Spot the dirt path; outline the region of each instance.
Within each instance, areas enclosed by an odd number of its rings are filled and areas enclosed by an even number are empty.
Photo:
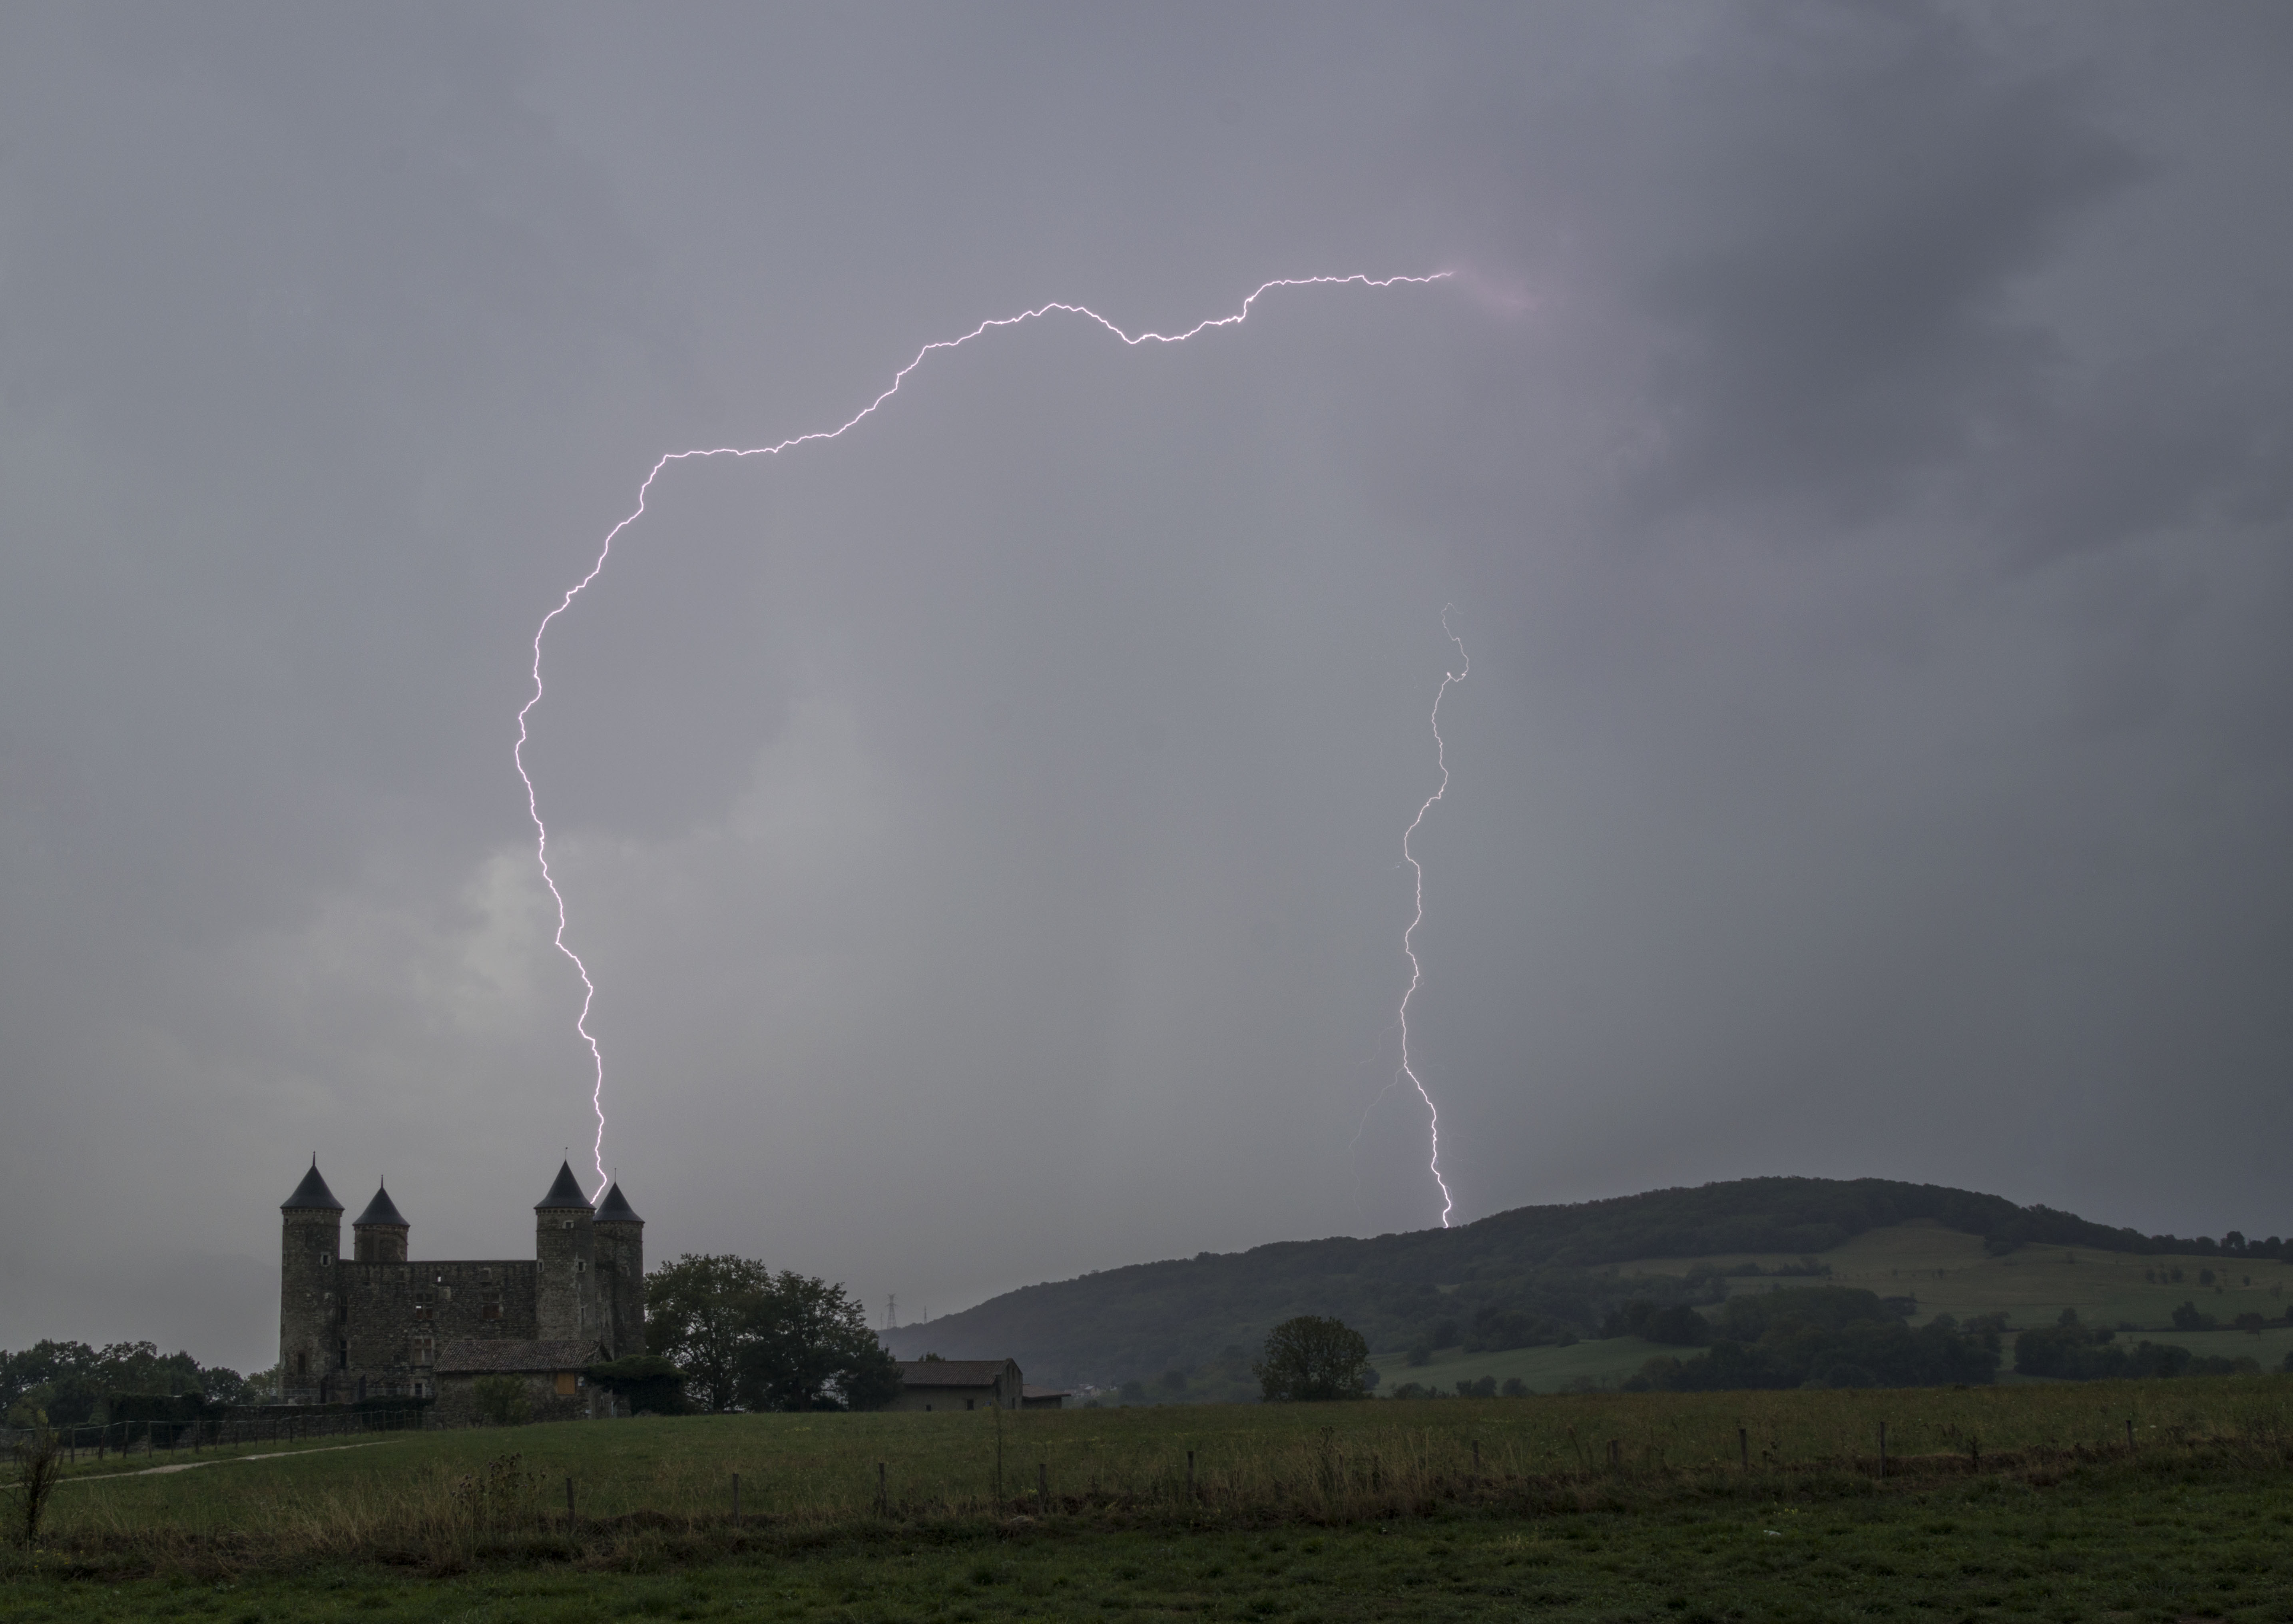
[[[66,1476],[61,1481],[66,1483],[108,1481],[133,1476],[169,1474],[221,1464],[281,1458],[377,1446],[383,1439],[356,1444],[295,1450],[275,1451],[170,1464],[124,1472],[115,1472]]]

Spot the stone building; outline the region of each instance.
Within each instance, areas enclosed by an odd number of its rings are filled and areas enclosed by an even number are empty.
[[[901,1393],[884,1408],[893,1410],[969,1410],[992,1408],[1021,1409],[1025,1393],[1021,1372],[1015,1360],[960,1360],[932,1359],[898,1363],[903,1385]]]
[[[605,1413],[579,1373],[589,1363],[644,1351],[643,1222],[614,1183],[594,1209],[567,1164],[536,1208],[536,1248],[532,1260],[420,1261],[409,1255],[410,1225],[382,1188],[352,1225],[353,1250],[346,1255],[341,1246],[342,1207],[320,1176],[314,1158],[310,1171],[281,1207],[280,1398],[289,1403],[339,1402],[392,1396],[437,1399],[442,1419],[474,1413],[474,1384],[488,1374],[523,1376],[537,1419]]]

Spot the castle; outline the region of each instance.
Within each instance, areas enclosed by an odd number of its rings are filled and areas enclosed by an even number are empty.
[[[594,1208],[567,1163],[536,1208],[536,1246],[533,1260],[413,1262],[409,1255],[409,1224],[382,1187],[352,1226],[353,1253],[341,1249],[342,1206],[320,1176],[313,1156],[312,1167],[281,1207],[283,1223],[280,1332],[280,1400],[291,1403],[331,1403],[384,1397],[432,1399],[442,1421],[475,1418],[477,1379],[502,1376],[523,1378],[535,1419],[612,1413],[611,1400],[589,1385],[581,1374],[590,1364],[644,1351],[643,1223],[614,1182]]]

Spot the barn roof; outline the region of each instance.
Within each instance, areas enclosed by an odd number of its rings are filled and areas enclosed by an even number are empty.
[[[897,1363],[904,1385],[912,1387],[988,1387],[1017,1368],[1010,1360],[933,1360]]]

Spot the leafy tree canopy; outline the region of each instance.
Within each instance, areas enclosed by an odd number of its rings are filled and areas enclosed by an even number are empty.
[[[788,1271],[775,1274],[760,1263],[731,1255],[685,1255],[647,1276],[647,1349],[681,1371],[690,1400],[709,1411],[879,1408],[898,1393],[896,1364],[866,1325],[863,1308],[840,1286]]]
[[[117,1343],[98,1349],[79,1342],[44,1340],[19,1352],[0,1352],[0,1417],[45,1417],[50,1425],[72,1425],[95,1420],[117,1394],[194,1396],[216,1403],[255,1403],[265,1397],[254,1382],[224,1367],[203,1367],[186,1352],[164,1356],[150,1342]]]
[[[1295,1317],[1278,1325],[1268,1335],[1262,1355],[1253,1366],[1266,1401],[1314,1401],[1364,1399],[1367,1396],[1369,1377],[1368,1348],[1364,1337],[1336,1319],[1309,1315]]]

